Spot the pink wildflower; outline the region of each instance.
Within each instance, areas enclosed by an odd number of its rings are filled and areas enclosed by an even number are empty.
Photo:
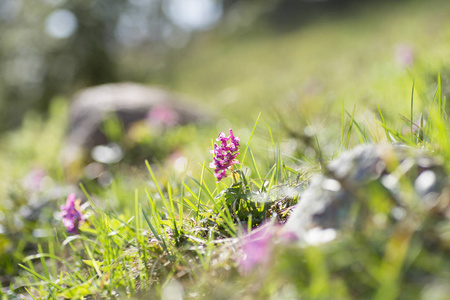
[[[297,236],[294,232],[287,230],[283,230],[283,227],[271,223],[267,223],[245,235],[242,239],[241,247],[242,255],[238,260],[238,262],[243,272],[248,272],[257,266],[263,266],[269,264],[272,258],[275,243],[280,243],[278,242],[287,243],[297,240]]]
[[[257,265],[263,264],[267,264],[270,260],[271,255],[272,251],[272,239],[274,235],[274,228],[269,225],[261,227],[245,236],[242,241],[242,245],[241,247],[243,254],[239,261],[240,266],[244,272],[247,272],[254,268]]]
[[[238,150],[240,138],[239,137],[235,137],[232,130],[230,128],[230,136],[226,137],[225,133],[221,132],[216,140],[216,141],[220,142],[220,146],[214,143],[214,149],[210,151],[214,156],[214,160],[209,166],[210,168],[214,168],[214,174],[217,179],[217,182],[226,177],[227,177],[226,171],[230,168],[235,164],[240,163],[236,158],[239,154]]]
[[[415,54],[414,49],[411,45],[405,44],[401,44],[396,47],[395,55],[395,59],[398,65],[405,68],[410,67],[413,65],[415,58]]]
[[[75,200],[75,194],[71,193],[67,199],[66,204],[61,206],[61,214],[64,226],[66,227],[68,232],[72,234],[78,234],[78,228],[81,223],[84,222],[85,218],[84,214],[81,211],[80,206],[79,208],[80,200]]]
[[[153,108],[149,111],[147,115],[147,119],[154,125],[159,126],[163,126],[172,127],[178,124],[179,122],[179,114],[175,111],[171,109],[161,105],[158,105]]]
[[[23,181],[23,184],[25,188],[29,191],[34,192],[39,192],[40,188],[41,188],[41,184],[46,174],[45,170],[38,168],[30,171],[26,176]]]

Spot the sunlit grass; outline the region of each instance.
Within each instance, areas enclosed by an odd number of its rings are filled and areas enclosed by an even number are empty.
[[[370,295],[380,299],[395,299],[400,295],[413,295],[417,288],[401,282],[409,269],[422,272],[421,258],[417,261],[417,239],[412,236],[422,230],[419,224],[423,223],[425,227],[432,217],[425,211],[412,211],[412,217],[393,225],[393,231],[374,236],[361,232],[344,232],[343,238],[325,247],[292,248],[292,244],[276,250],[280,256],[265,272],[238,276],[240,272],[235,251],[239,251],[236,238],[267,218],[265,212],[272,202],[260,203],[254,202],[256,195],[265,192],[269,195],[271,190],[282,184],[299,180],[300,174],[284,164],[281,153],[278,150],[272,167],[264,170],[251,170],[260,177],[261,173],[265,174],[264,179],[257,184],[251,182],[262,178],[249,178],[240,171],[240,183],[230,185],[231,179],[225,184],[214,184],[212,173],[203,171],[198,177],[194,177],[187,183],[180,183],[176,186],[161,186],[150,164],[146,164],[154,188],[144,187],[146,197],[140,197],[137,189],[134,193],[134,214],[126,216],[112,214],[99,208],[88,195],[91,215],[88,222],[81,228],[81,235],[64,237],[62,244],[58,239],[49,241],[49,253],[44,253],[39,245],[38,254],[27,257],[21,267],[32,276],[22,277],[22,287],[37,297],[56,297],[75,298],[93,295],[100,297],[149,293],[162,293],[171,280],[178,280],[184,285],[188,294],[195,298],[209,298],[216,293],[203,290],[212,284],[203,278],[211,275],[220,290],[229,284],[234,284],[237,290],[232,292],[233,298],[242,293],[250,296],[252,288],[261,287],[252,297],[257,300],[291,288],[293,294],[315,299],[325,297],[351,298]],[[439,94],[427,120],[429,134],[420,141],[411,130],[403,134],[395,131],[381,121],[378,126],[386,130],[387,135],[399,138],[413,147],[422,146],[432,149],[445,158],[450,154],[450,148],[446,136],[449,130],[446,114],[437,106],[442,104]],[[356,121],[357,116],[349,113],[344,118],[348,135],[357,136],[365,143],[370,133]],[[354,261],[345,255],[350,249],[366,270],[355,271],[351,269]],[[382,202],[381,195],[374,193],[373,203],[376,212]],[[445,277],[441,269],[435,269],[436,280]],[[350,287],[353,276],[360,276],[357,286]],[[260,285],[254,276],[259,276],[265,286]],[[408,191],[408,182],[404,180],[403,189]],[[427,252],[428,246],[423,245],[421,251]],[[442,258],[441,263],[447,265],[448,261]],[[340,141],[347,144],[347,136]],[[245,153],[251,154],[247,145]],[[375,252],[365,254],[368,249]],[[216,272],[223,272],[219,278]],[[274,141],[275,149],[278,142]]]

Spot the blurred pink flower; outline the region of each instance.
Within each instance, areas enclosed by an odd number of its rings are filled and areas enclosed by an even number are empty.
[[[281,226],[277,226],[272,223],[267,223],[254,230],[245,236],[243,237],[241,246],[242,254],[243,254],[238,261],[241,268],[245,273],[251,270],[256,266],[261,265],[266,265],[271,261],[273,249],[274,240],[286,242],[297,239],[297,237],[294,233],[287,231],[283,231]]]
[[[415,54],[414,49],[411,45],[406,44],[396,45],[395,58],[395,59],[398,65],[405,68],[407,67],[411,67],[412,66],[414,62],[414,58]]]
[[[63,224],[67,229],[68,232],[72,234],[78,234],[78,228],[81,223],[85,221],[85,217],[80,208],[79,203],[80,205],[80,200],[76,200],[75,196],[72,192],[67,199],[66,204],[60,207]]]
[[[44,170],[40,168],[38,168],[30,170],[23,180],[23,185],[28,191],[37,192],[40,190],[41,183],[46,174],[45,170]]]
[[[267,264],[269,262],[272,250],[272,246],[271,241],[273,237],[273,227],[265,226],[260,228],[259,228],[245,236],[242,241],[242,249],[243,255],[239,261],[240,266],[244,272],[247,272],[257,265],[263,264]]]
[[[161,126],[172,127],[178,124],[179,120],[179,114],[173,110],[162,105],[159,105],[154,107],[148,112],[147,117],[150,123],[157,126]]]

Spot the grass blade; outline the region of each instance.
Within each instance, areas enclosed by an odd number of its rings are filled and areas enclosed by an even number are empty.
[[[411,99],[410,110],[411,108],[410,117],[410,126],[411,142],[414,142],[413,125],[413,114],[414,98],[414,94],[415,80],[413,80],[412,90],[411,95]]]
[[[347,136],[345,149],[348,149],[350,138],[351,133],[353,125],[354,115],[356,107],[355,105],[353,108],[353,111],[351,115],[350,125],[347,133]],[[348,115],[348,112],[347,113]]]
[[[250,143],[254,133],[259,120],[261,115],[261,113],[259,113],[259,114],[253,128],[248,141],[247,140],[246,148],[244,152],[243,159],[242,157],[240,169],[241,171],[244,164],[247,152],[249,148]]]

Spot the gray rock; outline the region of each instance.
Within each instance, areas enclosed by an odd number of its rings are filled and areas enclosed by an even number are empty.
[[[78,159],[81,153],[88,153],[94,146],[107,144],[108,140],[102,130],[104,118],[109,115],[115,115],[121,122],[125,129],[129,128],[133,123],[144,119],[158,126],[166,128],[196,122],[206,122],[208,114],[195,108],[182,101],[174,95],[164,90],[133,83],[115,83],[85,89],[76,94],[72,102],[69,113],[69,126],[64,149],[62,153],[63,162],[67,164]]]
[[[395,213],[409,205],[403,197],[399,182],[406,179],[415,189],[414,199],[430,209],[436,201],[430,199],[436,200],[444,188],[448,184],[445,172],[439,160],[430,156],[423,151],[400,145],[363,145],[344,153],[338,158],[329,163],[324,173],[313,177],[309,185],[300,198],[297,206],[286,223],[285,230],[295,232],[301,240],[306,241],[311,238],[311,231],[315,236],[312,240],[320,240],[320,235],[333,236],[327,229],[339,230],[351,226],[358,226],[351,212],[355,204],[359,204],[361,209],[357,211],[362,215],[374,191],[381,194],[384,199],[388,199],[392,208],[390,217],[394,219],[400,215]],[[316,229],[322,229],[322,233]],[[363,219],[363,215],[358,217]]]

